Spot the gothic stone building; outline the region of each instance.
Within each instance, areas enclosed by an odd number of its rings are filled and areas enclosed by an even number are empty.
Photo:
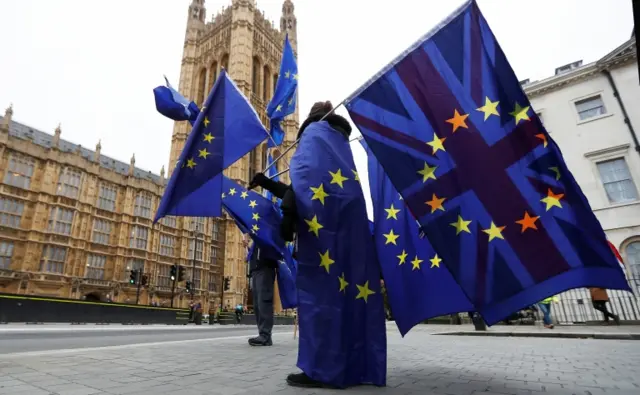
[[[129,272],[133,269],[143,269],[149,284],[142,289],[140,303],[169,306],[171,290],[169,271],[172,264],[185,265],[187,278],[193,278],[196,298],[206,305],[221,304],[232,306],[250,299],[242,235],[229,218],[165,218],[153,226],[152,220],[167,182],[163,168],[159,175],[136,168],[134,156],[128,165],[103,155],[99,142],[93,151],[61,139],[60,126],[52,135],[13,121],[13,109],[9,107],[0,121],[0,292],[73,298],[98,298],[133,304],[137,289],[129,284]],[[284,2],[280,30],[276,29],[257,8],[254,0],[233,0],[231,5],[206,22],[204,0],[194,0],[189,8],[179,88],[183,94],[199,103],[203,102],[221,68],[225,68],[252,103],[266,124],[265,107],[272,95],[279,67],[284,36],[287,31],[295,51],[297,46],[294,7],[290,0]],[[244,185],[265,165],[266,147],[262,145],[227,170],[226,175]],[[174,167],[190,129],[186,122],[177,122],[173,132],[169,170]],[[292,145],[298,125],[297,112],[282,125],[287,133],[282,148]],[[175,306],[186,307],[190,298],[184,291],[184,284],[177,284]],[[230,287],[221,301],[222,277],[230,277]],[[195,269],[192,274],[195,246]]]

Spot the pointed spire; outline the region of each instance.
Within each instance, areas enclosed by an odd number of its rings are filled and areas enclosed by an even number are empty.
[[[9,127],[12,121],[13,110],[13,106],[11,103],[10,106],[5,110],[5,114],[3,118],[2,122],[0,125],[0,130],[7,132],[9,131]]]
[[[161,169],[160,174],[161,182],[163,182],[164,184],[165,176],[165,166],[163,165]]]
[[[129,174],[131,176],[133,176],[135,167],[135,153],[133,153],[130,161]]]
[[[59,146],[60,139],[61,133],[61,123],[59,123],[54,132],[53,144],[52,145],[53,147],[58,148]]]
[[[101,141],[100,139],[96,145],[96,148],[94,154],[94,159],[93,157],[94,162],[98,162],[101,154]]]

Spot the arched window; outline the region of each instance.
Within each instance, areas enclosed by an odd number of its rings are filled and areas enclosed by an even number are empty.
[[[204,103],[206,99],[206,70],[204,67],[200,72],[198,80],[198,84],[197,87],[198,87],[196,95],[196,102],[201,108]]]
[[[211,86],[210,89],[212,88],[216,81],[218,76],[218,63],[215,61],[214,61],[210,68],[210,73],[209,71],[210,78],[210,82]]]
[[[267,103],[273,95],[273,92],[270,92],[270,85],[269,76],[272,74],[268,65],[265,65],[263,71],[263,100],[266,104]]]
[[[252,69],[252,93],[257,96],[259,97],[260,75],[260,62],[258,58],[254,56],[253,60]]]
[[[627,245],[625,250],[626,260],[626,264],[629,265],[629,272],[633,280],[640,283],[640,240],[636,240]]]
[[[222,57],[221,63],[221,67],[225,69],[227,73],[229,73],[229,69],[228,64],[229,60],[229,56],[230,55],[226,54]]]

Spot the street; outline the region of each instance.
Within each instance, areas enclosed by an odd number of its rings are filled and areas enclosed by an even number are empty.
[[[159,395],[234,394],[320,394],[357,393],[384,394],[440,394],[459,395],[482,394],[578,394],[585,395],[608,394],[636,394],[640,392],[640,343],[633,340],[614,340],[514,337],[442,336],[438,333],[472,330],[463,326],[422,325],[414,328],[403,340],[393,325],[388,325],[388,382],[385,388],[363,386],[341,391],[288,388],[284,380],[287,374],[296,371],[297,346],[289,327],[279,327],[274,335],[274,347],[250,348],[245,341],[256,332],[252,327],[133,327],[85,328],[53,327],[0,329],[0,394],[32,395],[153,394]],[[614,333],[638,333],[638,327],[606,327],[602,328],[557,328],[555,333],[591,334]],[[491,331],[534,335],[539,328],[493,327]]]

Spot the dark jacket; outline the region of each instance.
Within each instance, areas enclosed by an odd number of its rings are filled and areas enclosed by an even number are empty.
[[[276,256],[267,249],[263,249],[258,246],[254,247],[256,248],[252,248],[251,253],[248,260],[249,262],[249,276],[253,271],[265,268],[277,268],[278,264],[278,260]]]
[[[283,218],[281,228],[281,235],[285,241],[293,241],[293,237],[297,230],[297,211],[294,192],[291,186],[278,181],[271,180],[263,175],[259,180],[259,185],[270,192],[275,196],[282,200],[281,207]],[[318,112],[316,113],[311,113],[308,118],[304,121],[298,132],[297,139],[300,139],[304,131],[311,123],[323,120],[329,123],[331,127],[341,133],[348,140],[352,129],[348,121],[342,116],[335,114],[326,115],[326,112]]]

